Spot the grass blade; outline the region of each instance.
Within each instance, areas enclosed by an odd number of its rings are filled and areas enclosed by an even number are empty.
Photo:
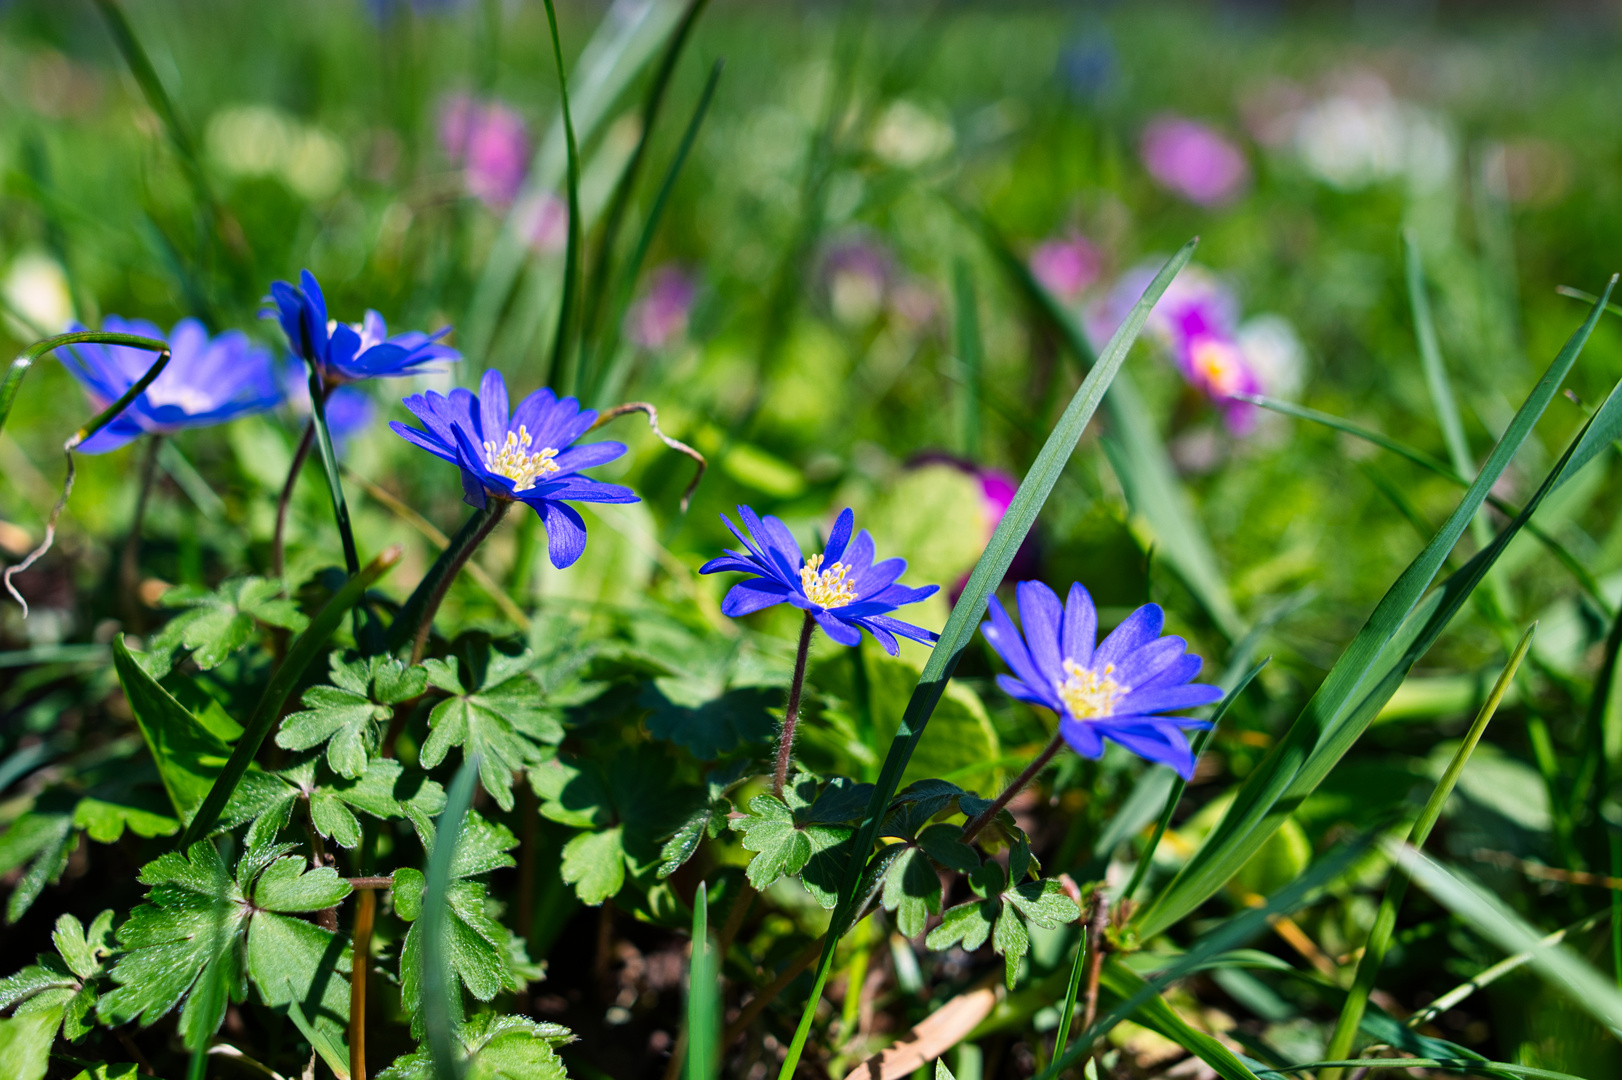
[[[640,134],[636,147],[617,181],[604,216],[597,257],[589,281],[583,293],[581,322],[583,343],[596,340],[596,334],[612,276],[613,257],[634,190],[641,173],[669,85],[682,52],[698,18],[708,4],[708,0],[690,0],[663,53],[643,103]]]
[[[1150,311],[1175,276],[1190,260],[1198,240],[1190,240],[1163,266],[1085,378],[1019,486],[1015,496],[970,575],[909,700],[882,767],[853,848],[818,969],[815,984],[780,1073],[780,1080],[791,1080],[831,967],[838,939],[854,919],[861,880],[885,810],[960,657],[972,639],[991,592],[1003,578],[1086,427],[1144,325]]]
[[[1561,944],[1543,945],[1544,934],[1529,925],[1490,890],[1456,875],[1411,846],[1391,844],[1389,852],[1411,879],[1436,901],[1508,953],[1530,952],[1529,964],[1543,978],[1613,1032],[1622,1032],[1622,993],[1616,985]]]
[[[1371,992],[1390,944],[1398,911],[1405,897],[1408,879],[1398,874],[1389,880],[1374,923],[1367,937],[1352,985],[1326,1050],[1326,1056],[1333,1059],[1343,1058],[1350,1052]],[[1500,704],[1533,641],[1537,626],[1535,622],[1524,634],[1445,771],[1409,832],[1406,842],[1416,849],[1422,849],[1465,766]],[[1340,1080],[1340,1071],[1332,1070],[1322,1074],[1319,1080]]]
[[[566,183],[568,215],[563,291],[549,370],[558,374],[558,383],[572,394],[579,394],[579,371],[575,337],[581,273],[581,233],[579,192],[580,176],[579,153],[569,98],[567,80],[553,0],[544,0],[559,83],[561,113],[566,149]]]
[[[1388,450],[1462,487],[1468,487],[1472,481],[1446,463],[1422,451],[1377,432],[1328,413],[1259,395],[1239,394],[1236,398],[1280,414],[1310,421],[1353,436]],[[1560,542],[1538,526],[1528,523],[1527,531],[1542,543],[1571,574],[1594,602],[1607,613],[1612,609],[1591,572]],[[1622,432],[1622,383],[1607,398],[1601,411],[1609,407],[1604,423],[1606,429]],[[1486,502],[1507,517],[1515,517],[1520,511],[1513,504],[1489,492]],[[1596,444],[1578,460],[1574,457],[1574,465],[1560,483],[1577,474],[1604,445]],[[1405,500],[1398,509],[1406,507]]]
[[[979,324],[978,301],[968,263],[961,259],[955,264],[954,285],[956,320],[957,358],[963,373],[961,409],[962,453],[972,461],[977,460],[980,453],[980,403],[983,348]]]
[[[1427,385],[1449,455],[1455,470],[1462,477],[1473,475],[1475,468],[1456,400],[1442,355],[1425,284],[1423,267],[1416,234],[1411,228],[1404,230],[1402,241],[1405,258],[1406,279],[1418,345]],[[1472,535],[1479,549],[1491,541],[1492,528],[1484,513],[1479,511],[1471,523]],[[1500,580],[1501,574],[1489,579],[1501,608],[1508,610],[1507,593]]]
[[[399,562],[404,550],[399,544],[389,547],[339,589],[310,621],[309,626],[291,642],[280,666],[273,672],[222,771],[175,846],[184,851],[192,842],[207,836],[281,714],[282,706],[301,679],[307,667],[322,651],[350,609],[363,597],[365,591]]]
[[[1264,905],[1239,912],[1193,943],[1191,947],[1164,969],[1146,980],[1078,1037],[1070,1049],[1056,1057],[1035,1080],[1052,1080],[1090,1051],[1093,1043],[1123,1020],[1134,1015],[1165,987],[1203,968],[1212,959],[1268,931],[1270,916],[1290,914],[1350,870],[1372,842],[1373,834],[1367,834],[1322,857],[1298,877],[1270,897]],[[1106,973],[1122,966],[1113,958],[1105,966]]]
[[[670,164],[660,188],[652,203],[632,255],[622,267],[616,287],[614,305],[600,341],[593,351],[599,362],[608,364],[589,392],[589,403],[599,408],[617,395],[625,380],[625,369],[630,360],[620,353],[619,342],[625,313],[664,212],[713,100],[724,65],[723,60],[717,60],[713,65],[675,155]]]
[[[0,432],[3,430],[23,381],[37,359],[59,347],[80,343],[94,343],[118,345],[142,349],[160,354],[158,359],[126,393],[77,432],[73,440],[75,446],[100,430],[151,384],[168,364],[168,343],[134,335],[93,331],[82,331],[50,337],[26,348],[12,361],[0,383]]]
[[[1592,442],[1592,421],[1513,523],[1430,597],[1424,619],[1413,618],[1428,587],[1491,489],[1528,436],[1586,343],[1604,307],[1597,303],[1582,326],[1573,334],[1531,392],[1452,515],[1386,593],[1284,737],[1246,779],[1230,809],[1168,888],[1135,919],[1138,931],[1147,937],[1163,932],[1216,892],[1317,785],[1372,720],[1380,702],[1390,697],[1422,650],[1427,649],[1548,492],[1566,476],[1566,467]],[[1617,280],[1614,276],[1606,289],[1607,299]]]
[[[676,0],[617,0],[605,14],[595,33],[577,59],[573,113],[578,140],[589,144],[608,117],[608,110],[649,61],[678,15]],[[567,168],[567,146],[560,122],[548,133],[533,157],[527,180],[487,258],[463,321],[466,355],[486,355],[530,256],[526,232],[528,208],[534,197],[554,190],[563,179]]]
[[[1229,640],[1243,638],[1246,628],[1235,607],[1200,520],[1180,484],[1155,424],[1129,375],[1124,374],[1115,380],[1105,401],[1116,442],[1105,442],[1106,451],[1135,511],[1143,515],[1154,533],[1157,553],[1172,566]],[[1009,277],[1048,323],[1056,328],[1072,357],[1086,369],[1096,363],[1092,343],[1072,316],[1037,279],[988,219],[960,209],[997,257]]]
[[[1147,871],[1160,842],[1168,828],[1175,809],[1187,785],[1187,781],[1177,776],[1167,797],[1164,808],[1130,880],[1120,895],[1124,900],[1131,900]],[[1211,727],[1197,733],[1192,741],[1191,749],[1196,761],[1233,704],[1260,672],[1271,661],[1268,657],[1250,667],[1219,704],[1211,716]]]
[[[687,1044],[687,1080],[711,1080],[717,1074],[716,1039],[719,1030],[719,974],[714,946],[708,935],[707,914],[707,885],[701,883],[695,897],[687,1010],[688,1039]]]
[[[433,850],[430,856],[420,918],[423,935],[423,1022],[435,1080],[459,1080],[465,1069],[455,1036],[455,1021],[461,1014],[460,1002],[452,999],[459,991],[451,976],[447,947],[449,892],[456,849],[471,800],[480,762],[478,753],[467,756],[447,791],[446,806],[438,820]]]
[[[1258,1076],[1285,1076],[1290,1074],[1328,1068],[1400,1069],[1427,1068],[1441,1069],[1452,1072],[1487,1075],[1506,1075],[1534,1080],[1584,1080],[1571,1074],[1509,1063],[1467,1059],[1385,1058],[1364,1058],[1358,1059],[1324,1061],[1292,1066],[1287,1068],[1259,1070]]]

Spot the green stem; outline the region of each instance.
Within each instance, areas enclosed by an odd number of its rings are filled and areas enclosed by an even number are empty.
[[[1407,875],[1394,872],[1390,877],[1351,987],[1324,1056],[1330,1059],[1344,1059],[1350,1052],[1370,995],[1389,946],[1398,911],[1404,899],[1409,882]],[[1442,777],[1409,832],[1406,844],[1416,848],[1423,846],[1476,746],[1503,699],[1531,645],[1537,626],[1535,622],[1525,632]],[[1340,1068],[1329,1068],[1320,1073],[1320,1080],[1340,1080]]]
[[[441,576],[434,590],[427,599],[414,641],[410,663],[414,665],[420,662],[432,629],[433,619],[451,584],[466,561],[502,520],[511,503],[504,500],[495,500],[495,510],[486,516],[481,528],[461,550],[459,560]]]
[[[346,572],[351,575],[357,574],[360,566],[348,509],[341,483],[340,471],[325,414],[326,390],[316,364],[309,363],[309,392],[311,403],[311,420],[328,484],[336,521],[340,534],[344,552]]]
[[[312,661],[325,650],[327,642],[352,606],[359,602],[366,590],[398,562],[404,550],[399,544],[389,547],[344,585],[313,618],[307,628],[292,641],[282,663],[271,676],[227,762],[180,839],[177,849],[182,850],[208,834],[278,719],[285,702]],[[115,663],[121,667],[136,664],[119,639],[114,640]]]

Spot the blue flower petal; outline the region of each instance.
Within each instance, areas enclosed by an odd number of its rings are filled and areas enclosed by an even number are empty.
[[[1016,592],[1025,640],[1033,661],[1044,678],[1050,682],[1063,682],[1066,677],[1059,652],[1059,638],[1063,609],[1058,597],[1051,588],[1039,581],[1028,581],[1017,584]]]
[[[1164,620],[1163,612],[1159,605],[1151,603],[1140,607],[1130,615],[1099,645],[1091,667],[1096,670],[1109,663],[1120,664],[1126,656],[1160,635]]]
[[[825,564],[830,565],[841,561],[852,534],[854,523],[854,513],[848,506],[838,515],[825,547],[824,554]]]
[[[549,559],[554,567],[561,570],[570,566],[580,558],[586,546],[587,534],[584,521],[574,509],[562,502],[546,501],[536,508],[541,514],[547,538]]]
[[[1062,655],[1084,669],[1091,668],[1096,639],[1097,627],[1097,612],[1093,601],[1087,590],[1078,582],[1072,585],[1065,608],[1060,648]]]
[[[722,613],[735,619],[787,601],[790,590],[783,584],[765,578],[755,578],[736,584],[730,589],[721,606]]]

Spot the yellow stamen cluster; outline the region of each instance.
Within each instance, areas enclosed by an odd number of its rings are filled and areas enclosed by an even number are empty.
[[[1067,677],[1063,682],[1055,682],[1055,689],[1072,717],[1077,720],[1085,720],[1105,718],[1113,715],[1116,701],[1130,690],[1111,677],[1115,669],[1114,663],[1106,664],[1101,672],[1083,668],[1073,660],[1065,659],[1062,664]]]
[[[858,598],[854,585],[845,579],[850,568],[841,562],[835,562],[826,570],[821,569],[824,557],[821,553],[809,557],[800,571],[803,590],[809,600],[825,609],[843,607]]]
[[[509,431],[503,444],[498,444],[488,440],[483,443],[486,467],[490,471],[514,481],[514,491],[525,491],[533,488],[539,478],[561,470],[554,460],[559,451],[550,447],[531,453],[532,439],[525,426],[521,425],[517,433]]]

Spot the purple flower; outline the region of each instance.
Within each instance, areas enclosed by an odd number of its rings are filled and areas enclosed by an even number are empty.
[[[1031,253],[1029,262],[1032,273],[1044,287],[1058,298],[1068,303],[1074,303],[1085,289],[1096,280],[1101,269],[1102,260],[1097,249],[1083,237],[1073,236],[1066,239],[1049,240],[1041,244]]]
[[[510,205],[519,192],[528,168],[531,150],[524,120],[516,110],[499,101],[480,102],[463,93],[449,98],[441,109],[439,131],[441,145],[450,161],[463,165],[465,183],[469,192],[488,205],[499,208]]]
[[[1105,737],[1145,759],[1172,767],[1184,780],[1192,777],[1196,761],[1181,730],[1208,728],[1209,723],[1163,713],[1214,703],[1223,697],[1221,688],[1190,682],[1202,668],[1201,658],[1186,653],[1186,641],[1174,635],[1160,636],[1164,619],[1161,607],[1151,603],[1137,609],[1095,648],[1098,614],[1089,593],[1078,583],[1072,585],[1067,605],[1062,606],[1055,592],[1040,582],[1026,581],[1016,587],[1024,637],[994,595],[989,599],[990,621],[982,624],[982,633],[1015,674],[997,676],[997,683],[1011,697],[1050,709],[1060,717],[1059,732],[1074,751],[1094,760],[1102,755]]]
[[[541,254],[550,255],[564,251],[567,245],[569,213],[567,202],[554,193],[543,191],[527,199],[519,211],[519,231],[526,239],[531,249]]]
[[[832,312],[838,320],[848,326],[862,326],[872,321],[882,311],[894,274],[892,260],[884,249],[858,236],[834,243],[826,251],[822,259],[821,276]]]
[[[365,379],[418,374],[425,365],[441,360],[460,360],[460,353],[438,341],[451,331],[447,325],[431,335],[415,331],[389,337],[384,319],[375,311],[368,310],[362,323],[351,325],[329,320],[323,294],[312,273],[304,269],[299,288],[282,281],[273,282],[271,292],[277,315],[294,353],[318,367],[323,383],[329,387]]]
[[[750,508],[741,504],[736,509],[747,531],[742,531],[722,514],[722,520],[748,553],[732,551],[701,566],[700,573],[741,572],[756,576],[734,585],[723,601],[722,612],[733,619],[785,602],[810,614],[833,641],[848,646],[857,644],[865,628],[893,657],[899,653],[895,634],[932,645],[939,635],[891,617],[888,613],[934,595],[939,586],[911,588],[896,583],[907,567],[905,559],[893,558],[874,564],[875,547],[866,529],[852,537],[854,516],[848,507],[838,517],[823,553],[804,558],[790,531],[774,516],[760,517]]]
[[[1249,180],[1249,166],[1241,150],[1213,128],[1193,120],[1174,116],[1163,116],[1152,121],[1145,130],[1140,147],[1141,157],[1150,174],[1162,187],[1198,205],[1213,206],[1229,202],[1240,193]]]
[[[1265,388],[1239,341],[1239,304],[1232,291],[1210,272],[1193,265],[1175,278],[1151,313],[1145,328],[1167,351],[1187,382],[1221,409],[1229,430],[1243,436],[1255,425],[1255,406],[1234,399],[1233,395],[1261,393]],[[1090,314],[1089,331],[1100,342],[1112,334],[1153,276],[1155,269],[1145,264],[1124,275],[1107,302]]]
[[[648,290],[633,306],[627,316],[627,332],[632,341],[644,349],[658,350],[685,333],[696,292],[694,281],[678,267],[666,266],[656,271]]]
[[[188,428],[208,426],[274,407],[283,397],[270,351],[255,345],[240,331],[228,331],[212,338],[197,319],[183,319],[166,336],[151,322],[107,316],[101,329],[168,341],[173,358],[156,379],[109,424],[76,448],[84,453],[102,453],[118,448],[144,433],[169,434]],[[65,364],[87,391],[98,408],[105,408],[131,388],[158,358],[155,353],[130,347],[79,343],[70,347]],[[76,323],[71,330],[83,331]]]
[[[628,488],[581,476],[580,470],[609,462],[626,453],[624,444],[609,441],[573,446],[593,426],[598,414],[593,410],[581,410],[576,398],[559,399],[545,387],[530,394],[509,414],[507,390],[501,372],[491,369],[484,373],[478,397],[459,387],[447,397],[434,392],[409,396],[402,402],[426,426],[426,432],[393,420],[389,425],[400,437],[461,468],[465,503],[483,509],[490,498],[526,503],[541,517],[547,536],[549,558],[559,570],[573,564],[583,553],[587,539],[584,521],[566,502],[630,503],[640,501]]]

